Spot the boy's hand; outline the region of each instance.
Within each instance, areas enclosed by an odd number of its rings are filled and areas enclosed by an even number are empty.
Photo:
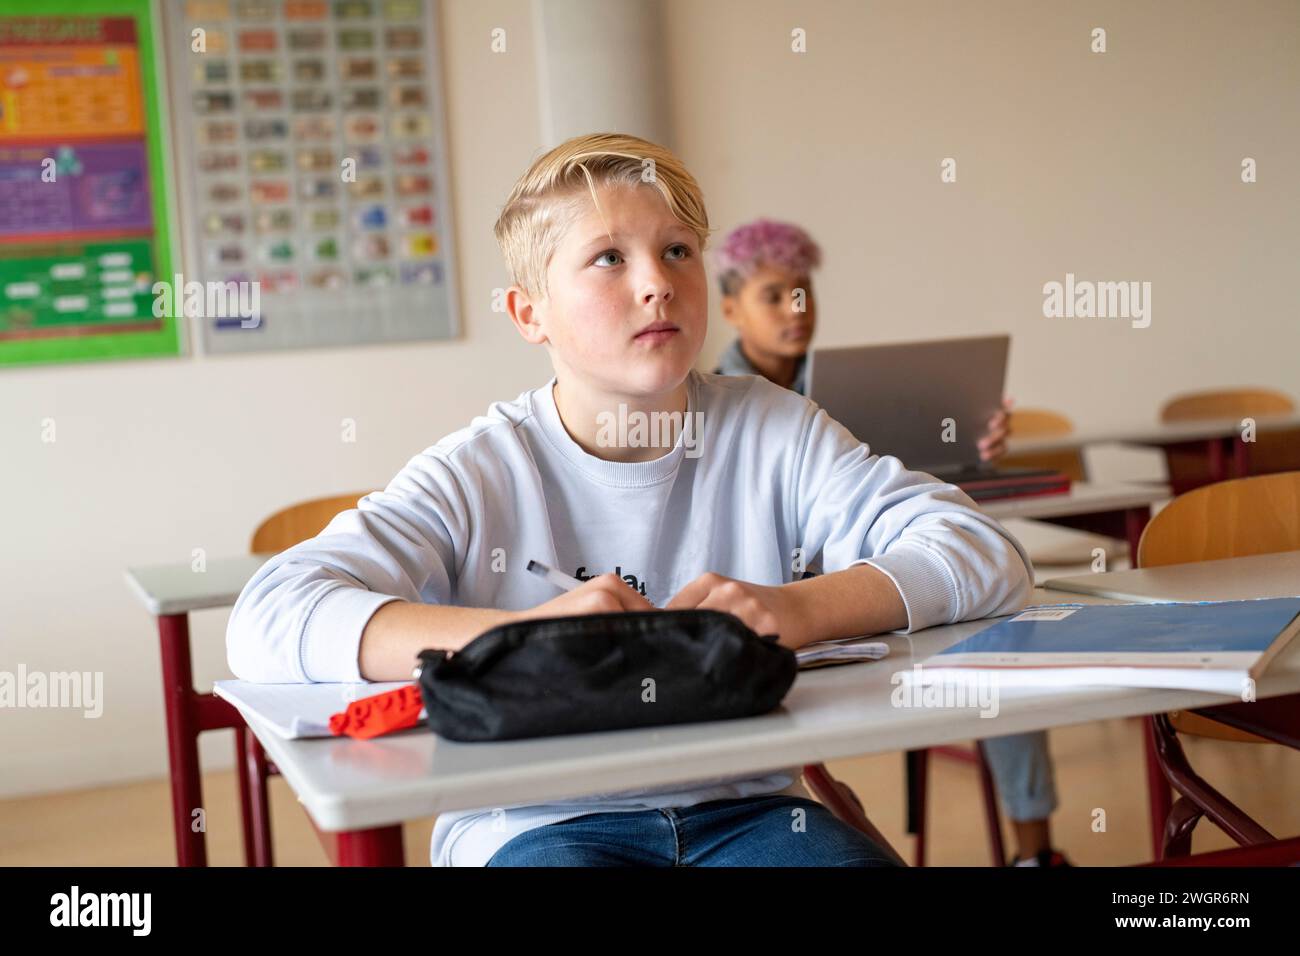
[[[1009,397],[1004,399],[1003,409],[998,412],[989,420],[986,433],[978,441],[981,461],[992,461],[1002,457],[1006,454],[1006,441],[1009,434],[1009,414],[1013,400]]]
[[[613,573],[606,573],[587,580],[578,587],[528,610],[517,612],[513,615],[513,620],[525,620],[548,617],[557,617],[615,612],[647,611],[656,610],[653,604]]]
[[[716,610],[733,614],[758,635],[778,634],[780,645],[795,649],[816,638],[805,630],[811,616],[805,612],[801,598],[789,585],[765,586],[732,579],[709,571],[688,583],[665,605],[665,610],[698,609]]]

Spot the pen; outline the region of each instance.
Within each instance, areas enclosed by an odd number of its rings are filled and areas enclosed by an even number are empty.
[[[527,570],[545,579],[552,584],[566,591],[572,591],[584,582],[565,574],[538,561],[530,560],[527,566]]]

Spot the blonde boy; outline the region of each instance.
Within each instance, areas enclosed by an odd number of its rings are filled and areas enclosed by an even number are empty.
[[[674,155],[653,143],[620,134],[599,134],[566,141],[537,160],[512,190],[495,228],[512,281],[505,304],[523,339],[548,350],[556,374],[550,382],[503,403],[413,458],[382,492],[369,494],[315,537],[270,560],[247,585],[232,614],[228,635],[229,663],[238,677],[259,681],[404,680],[421,648],[459,649],[484,630],[507,621],[599,612],[703,607],[732,613],[758,633],[778,633],[784,646],[1005,613],[1022,606],[1031,588],[1028,560],[1018,545],[962,493],[868,450],[805,398],[757,377],[724,377],[693,371],[707,322],[707,283],[702,258],[709,226],[700,187]],[[650,791],[583,796],[547,804],[443,813],[434,825],[434,865],[873,865],[887,861],[880,849],[809,799],[795,766],[763,773],[679,782]],[[703,423],[691,458],[682,433],[666,440],[609,442],[608,416],[664,415],[671,421]],[[547,582],[524,571],[530,558],[591,579],[556,597]],[[806,811],[802,830],[789,824],[796,809]],[[822,572],[804,581],[796,568]],[[506,571],[492,570],[504,552]]]

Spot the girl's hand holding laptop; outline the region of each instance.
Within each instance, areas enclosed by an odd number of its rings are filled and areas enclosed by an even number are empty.
[[[988,421],[986,433],[978,441],[981,461],[988,462],[997,460],[1004,456],[1007,450],[1006,443],[1010,433],[1010,416],[1013,400],[1009,397],[1004,398],[1003,407]]]

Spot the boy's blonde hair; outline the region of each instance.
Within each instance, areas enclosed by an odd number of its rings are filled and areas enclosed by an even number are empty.
[[[674,216],[697,235],[703,250],[710,228],[700,187],[678,158],[666,148],[634,136],[615,133],[597,133],[573,138],[546,152],[530,166],[511,192],[494,227],[512,282],[531,295],[546,295],[546,271],[555,250],[581,206],[581,187],[585,186],[599,213],[595,187],[610,185],[648,185],[658,190]]]

